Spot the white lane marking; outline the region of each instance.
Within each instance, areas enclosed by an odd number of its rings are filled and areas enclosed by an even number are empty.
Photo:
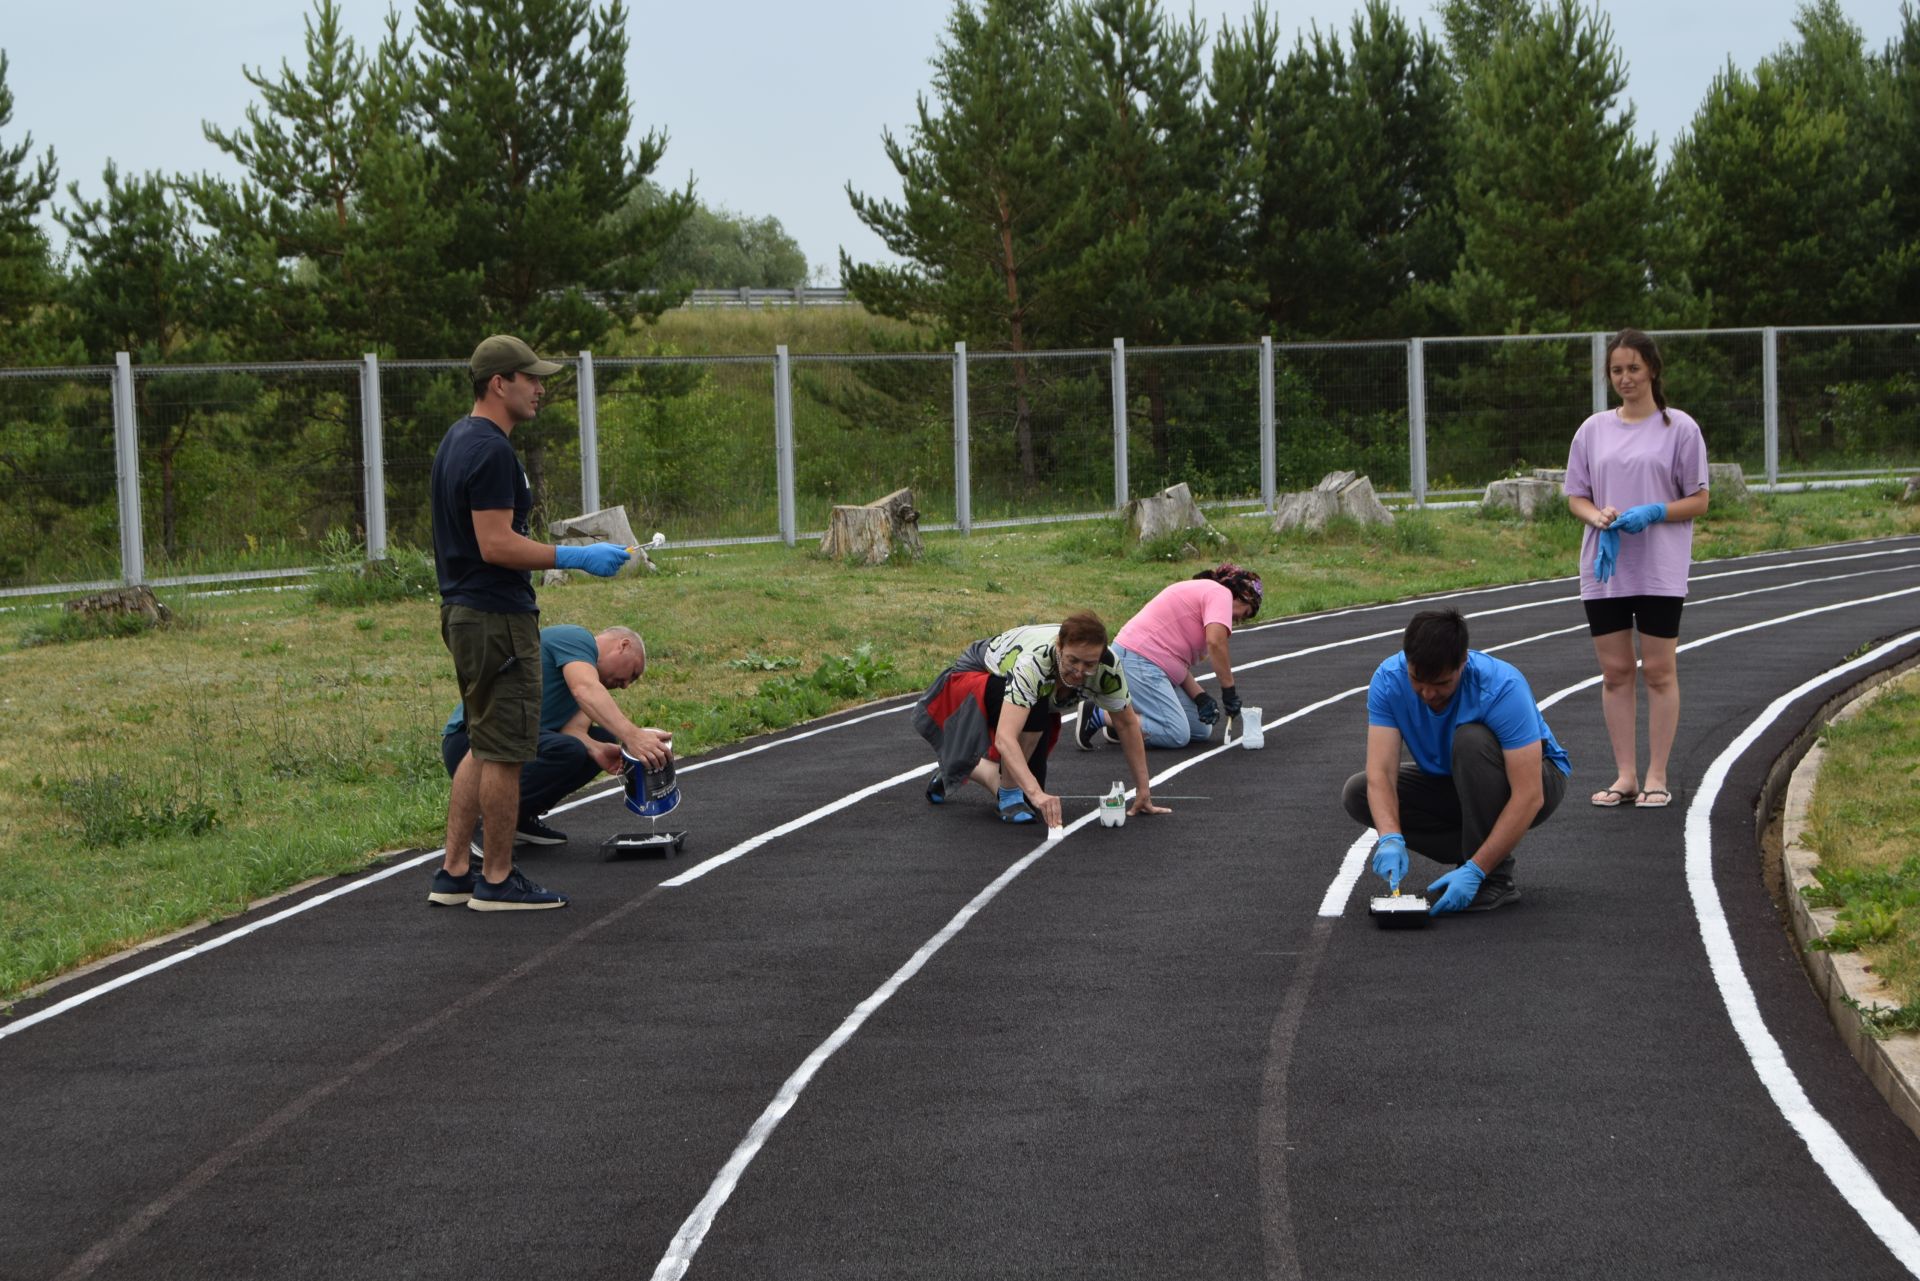
[[[1872,1175],[1833,1126],[1815,1108],[1764,1021],[1738,955],[1712,873],[1711,812],[1733,764],[1795,701],[1839,677],[1870,664],[1920,636],[1913,631],[1804,683],[1773,701],[1709,766],[1689,806],[1685,821],[1686,875],[1710,968],[1733,1027],[1774,1104],[1841,1195],[1909,1273],[1920,1277],[1920,1232],[1881,1191]]]
[[[825,1062],[879,1009],[972,919],[1004,889],[1048,852],[1060,847],[1063,841],[1046,839],[1013,864],[971,900],[890,977],[857,1007],[805,1060],[783,1084],[719,1172],[706,1193],[677,1232],[653,1274],[654,1281],[677,1281],[685,1275],[710,1228],[751,1162]],[[1148,781],[1153,787],[1226,750],[1239,750],[1237,740],[1180,761]],[[1262,725],[1277,727],[1362,691],[1358,686]],[[866,795],[924,773],[924,766],[864,790]],[[1087,826],[1098,818],[1095,810],[1066,826],[1069,834]]]
[[[1345,853],[1318,911],[1319,917],[1339,917],[1343,915],[1345,906],[1365,866],[1365,859],[1377,837],[1377,830],[1369,826]]]
[[[1730,637],[1840,609],[1875,603],[1920,592],[1919,586],[1873,596],[1834,603],[1730,629],[1678,645],[1676,652],[1683,652]],[[1349,875],[1356,858],[1355,844],[1344,856],[1322,904],[1320,915],[1341,916],[1357,874]],[[1602,678],[1597,674],[1554,692],[1536,704],[1543,712],[1573,694],[1599,684]],[[1572,627],[1538,634],[1492,647],[1482,652],[1492,653],[1534,643],[1540,640],[1586,629],[1583,623]],[[1713,598],[1703,604],[1776,590],[1770,587]],[[1865,574],[1848,574],[1837,578],[1861,577]],[[1341,892],[1336,904],[1336,889]],[[1328,906],[1335,906],[1336,910],[1329,912]]]
[[[903,782],[928,776],[927,766],[923,763],[900,773],[852,792],[776,827],[755,835],[675,876],[660,883],[665,887],[678,887],[686,885],[776,839],[818,821]]]

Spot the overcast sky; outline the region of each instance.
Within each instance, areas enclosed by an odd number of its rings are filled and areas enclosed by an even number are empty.
[[[704,4],[631,0],[629,84],[637,128],[664,130],[670,143],[656,178],[677,186],[691,174],[704,201],[750,215],[777,217],[828,281],[836,281],[840,246],[859,261],[885,257],[882,245],[850,212],[844,184],[871,195],[896,196],[900,188],[880,148],[883,127],[902,132],[928,82],[928,63],[952,6],[951,0],[711,0]],[[9,54],[15,118],[0,134],[8,147],[30,133],[38,151],[55,149],[63,185],[76,180],[88,198],[101,194],[101,168],[110,157],[124,170],[233,173],[230,163],[202,135],[203,120],[231,130],[254,96],[241,67],[303,66],[304,0],[0,0],[0,46]],[[1730,60],[1745,71],[1791,38],[1797,0],[1602,0],[1631,73],[1628,92],[1642,138],[1658,138],[1662,152],[1690,121],[1715,73]],[[1289,33],[1317,22],[1345,33],[1358,0],[1271,1],[1269,7]],[[1898,32],[1900,0],[1848,0],[1843,6],[1876,50]],[[346,26],[364,48],[377,42],[386,0],[341,0]],[[1194,7],[1211,31],[1244,22],[1253,0],[1203,0]],[[1439,31],[1429,0],[1400,0],[1400,12]]]

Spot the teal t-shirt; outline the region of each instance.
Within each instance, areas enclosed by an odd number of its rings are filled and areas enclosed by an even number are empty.
[[[598,651],[594,634],[579,625],[562,624],[542,628],[540,634],[542,693],[540,727],[542,733],[558,732],[580,711],[579,706],[563,675],[563,668],[570,663],[582,661],[597,665]],[[464,703],[455,708],[443,729],[443,736],[465,729]]]
[[[1544,757],[1564,774],[1571,775],[1569,757],[1551,733],[1523,675],[1510,663],[1470,649],[1467,662],[1452,698],[1440,713],[1429,708],[1411,687],[1404,650],[1379,664],[1371,680],[1368,693],[1368,724],[1397,729],[1418,767],[1429,775],[1450,776],[1453,734],[1460,725],[1485,724],[1504,750],[1514,750],[1540,741]]]

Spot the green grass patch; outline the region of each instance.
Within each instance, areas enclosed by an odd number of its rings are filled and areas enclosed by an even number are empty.
[[[362,593],[361,549],[343,540],[334,557],[349,592],[320,604],[321,592],[246,592],[192,601],[196,626],[149,632],[136,645],[105,637],[24,649],[18,643],[45,611],[0,615],[0,706],[12,731],[0,744],[0,835],[0,1000],[80,963],[199,920],[219,917],[312,876],[356,870],[378,852],[440,843],[447,798],[437,732],[457,697],[429,577],[396,594]],[[1336,523],[1319,534],[1273,534],[1262,519],[1218,512],[1213,531],[1138,546],[1116,519],[927,536],[925,556],[875,567],[852,567],[780,545],[668,549],[656,574],[578,580],[539,592],[543,622],[635,626],[649,645],[646,677],[616,697],[633,720],[672,731],[683,756],[878,698],[918,690],[975,638],[1091,608],[1115,629],[1165,585],[1225,559],[1255,568],[1268,587],[1261,619],[1572,573],[1580,526],[1555,518],[1532,524],[1451,511],[1402,512],[1390,528]],[[1863,538],[1920,531],[1920,512],[1844,490],[1764,499],[1713,513],[1695,531],[1700,558],[1738,555],[1818,532]]]
[[[1835,929],[1811,946],[1856,951],[1899,998],[1899,1006],[1881,1010],[1867,1025],[1878,1033],[1905,1027],[1904,1019],[1920,1022],[1920,853],[1920,742],[1920,672],[1909,672],[1848,719],[1831,724],[1821,736],[1826,753],[1810,808],[1806,842],[1822,857],[1808,901],[1814,906],[1838,908]]]

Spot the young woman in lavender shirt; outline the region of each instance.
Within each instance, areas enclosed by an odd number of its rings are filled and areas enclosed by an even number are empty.
[[[1579,427],[1570,449],[1565,486],[1570,511],[1587,525],[1581,548],[1581,594],[1602,673],[1602,706],[1616,765],[1614,782],[1590,797],[1593,805],[1657,807],[1669,805],[1668,761],[1677,726],[1680,700],[1676,663],[1680,618],[1688,586],[1694,519],[1708,511],[1708,461],[1701,429],[1690,416],[1667,405],[1661,381],[1662,361],[1653,339],[1637,329],[1624,329],[1610,340],[1606,353],[1610,381],[1621,402],[1617,408],[1591,416]],[[1635,629],[1639,634],[1639,666],[1647,688],[1649,755],[1644,777],[1637,769]]]

